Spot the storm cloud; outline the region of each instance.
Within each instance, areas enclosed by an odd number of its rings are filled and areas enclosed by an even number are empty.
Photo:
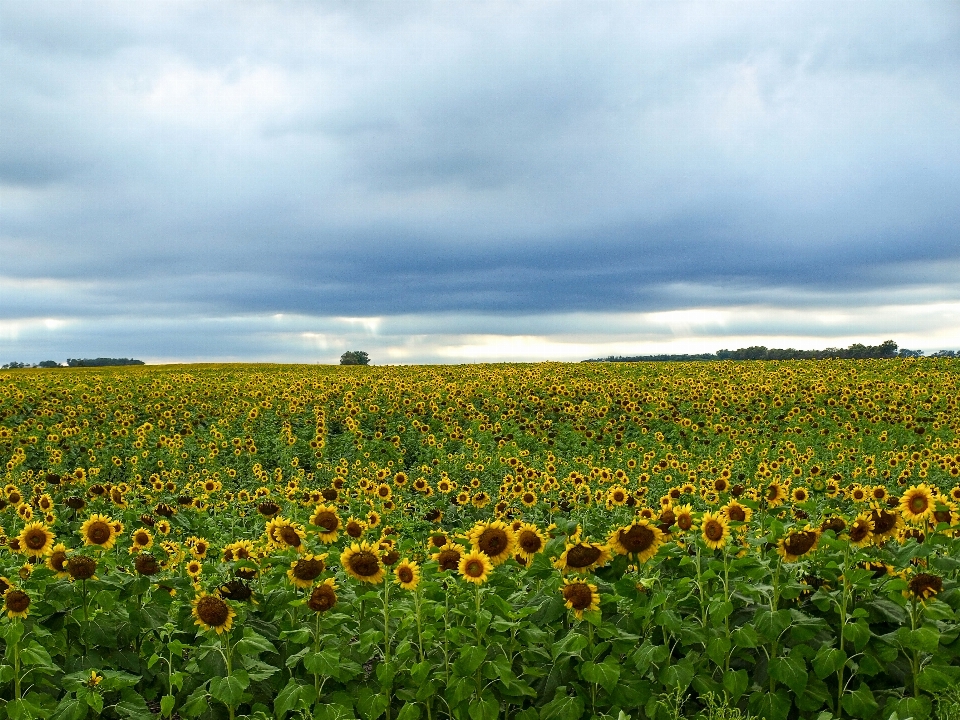
[[[205,359],[331,361],[359,343],[382,362],[566,359],[612,354],[714,350],[740,342],[813,347],[895,338],[905,346],[933,350],[960,345],[960,77],[960,11],[955,3],[556,3],[552,2],[274,3],[0,3],[0,360],[112,354],[162,361]]]

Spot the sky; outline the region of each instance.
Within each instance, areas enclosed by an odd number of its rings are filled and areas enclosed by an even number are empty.
[[[345,350],[367,350],[374,364],[566,360],[622,355],[710,352],[754,345],[811,349],[896,340],[902,349],[960,349],[960,3],[948,2],[596,2],[580,1],[440,2],[20,2],[0,0],[0,362],[95,357],[134,357],[153,363],[222,361],[336,363]]]

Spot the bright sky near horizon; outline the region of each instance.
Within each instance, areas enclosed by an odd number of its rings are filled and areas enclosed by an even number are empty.
[[[749,346],[816,348],[893,340],[912,350],[960,349],[960,6],[955,2],[454,2],[0,2],[0,362],[107,356],[159,361],[336,362],[344,350],[365,349],[375,363],[573,360],[611,355],[698,352]]]

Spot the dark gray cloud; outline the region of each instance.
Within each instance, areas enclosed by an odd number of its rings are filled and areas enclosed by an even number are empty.
[[[227,14],[219,3],[69,3],[0,5],[0,254],[0,322],[21,322],[0,341],[22,346],[26,318],[77,319],[89,333],[129,317],[163,323],[288,314],[300,317],[462,317],[461,335],[483,325],[478,317],[654,312],[697,307],[731,307],[789,294],[793,308],[854,305],[878,288],[922,291],[929,302],[953,301],[950,273],[960,258],[960,14],[955,3],[472,3],[289,3],[237,5]],[[203,346],[178,332],[141,345],[156,356],[205,357]]]

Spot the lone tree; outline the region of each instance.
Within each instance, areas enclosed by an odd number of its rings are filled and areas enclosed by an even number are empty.
[[[348,351],[343,353],[340,359],[340,365],[369,365],[370,361],[367,351]]]

